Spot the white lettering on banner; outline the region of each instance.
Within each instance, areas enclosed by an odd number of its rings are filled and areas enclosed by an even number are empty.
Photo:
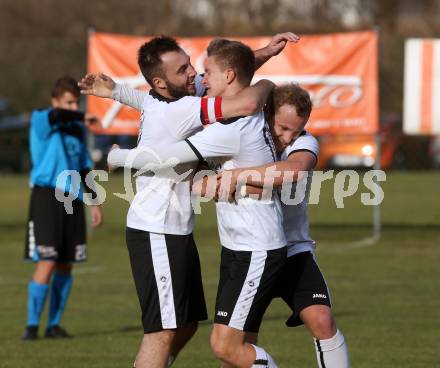
[[[349,119],[344,119],[340,120],[336,119],[328,120],[319,120],[311,121],[309,125],[316,129],[339,128],[346,128],[361,127],[367,125],[367,120],[363,118],[351,118]]]
[[[294,76],[290,75],[255,75],[252,84],[262,79],[268,79],[279,85],[286,83],[298,83],[302,85],[323,85],[316,91],[309,91],[315,108],[318,108],[327,103],[334,108],[345,108],[351,106],[359,101],[363,96],[363,84],[361,78],[356,76],[336,75],[298,75]],[[110,107],[106,112],[102,120],[102,124],[103,128],[108,128],[115,123],[115,119],[123,105],[117,101],[113,101]],[[127,85],[130,87],[135,88],[147,85],[143,76],[139,74],[135,76],[119,77],[113,77],[115,82]]]
[[[304,86],[311,85],[317,85],[322,86],[316,91],[309,91],[315,108],[318,108],[322,106],[327,102],[332,108],[343,108],[351,106],[359,101],[363,95],[363,86],[361,78],[356,76],[334,75],[255,75],[253,82],[254,83],[262,79],[268,79],[279,85],[279,84],[290,83],[297,83]]]
[[[329,91],[329,102],[330,106],[338,108],[342,108],[350,106],[354,104],[359,101],[363,94],[362,88],[358,86],[353,87],[351,86],[341,86],[339,87],[332,87]],[[316,106],[318,107],[321,105],[321,101],[317,101],[317,99],[312,96],[312,100],[313,98],[316,102]],[[341,97],[345,95],[349,95],[349,98],[345,100]],[[321,89],[322,92],[324,89]]]

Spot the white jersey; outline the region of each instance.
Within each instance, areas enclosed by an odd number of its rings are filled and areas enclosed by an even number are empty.
[[[219,170],[259,166],[276,161],[275,151],[270,133],[262,112],[252,116],[240,118],[223,123],[215,123],[188,139],[189,145],[194,149],[197,156],[201,158],[225,155],[233,158],[219,163]],[[286,242],[282,225],[282,211],[278,196],[275,192],[273,199],[262,201],[246,198],[238,199],[238,203],[217,202],[216,206],[219,235],[222,246],[235,251],[243,251],[270,250],[284,247]]]
[[[295,194],[300,195],[301,193],[305,194],[304,199],[298,204],[287,204],[282,199],[283,221],[284,230],[286,237],[289,257],[299,253],[307,251],[314,252],[315,248],[315,241],[310,237],[309,230],[309,226],[307,210],[312,178],[312,171],[308,171],[307,182],[305,191],[299,189],[297,194],[297,183],[293,183],[290,196],[293,200]],[[280,161],[285,160],[294,152],[307,151],[311,152],[317,157],[319,153],[319,144],[315,137],[305,131],[291,144],[287,147],[279,157]]]
[[[185,235],[191,233],[194,227],[194,215],[191,204],[190,187],[191,176],[180,182],[172,177],[147,176],[143,175],[136,178],[136,194],[130,206],[127,216],[127,226],[131,228],[158,233]],[[178,142],[194,134],[203,128],[201,119],[186,118],[186,112],[193,112],[196,105],[200,112],[200,98],[188,96],[172,102],[151,90],[149,94],[144,94],[141,112],[141,123],[138,144],[139,148],[152,148],[160,146],[165,147],[170,144]],[[197,93],[201,95],[205,91],[200,83],[202,77],[198,76],[196,80]],[[170,108],[171,104],[178,113],[172,113]]]

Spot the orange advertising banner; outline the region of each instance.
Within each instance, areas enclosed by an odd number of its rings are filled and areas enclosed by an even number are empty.
[[[374,31],[302,36],[298,44],[289,44],[282,53],[272,58],[257,71],[253,82],[266,77],[277,84],[291,82],[298,83],[310,92],[313,100],[314,107],[307,129],[316,135],[327,134],[372,134],[378,130],[378,34]],[[89,39],[88,72],[102,72],[110,76],[118,83],[124,83],[136,88],[145,90],[149,88],[139,70],[137,63],[137,52],[140,46],[151,38],[101,33],[92,33]],[[108,99],[88,97],[88,112],[99,116],[102,120],[104,128],[94,132],[104,134],[137,134],[139,125],[139,112]],[[203,73],[203,61],[206,56],[205,51],[212,37],[198,37],[196,38],[178,38],[177,40],[184,50],[190,55],[192,63],[199,73]],[[266,46],[272,37],[250,37],[248,38],[235,38],[250,46],[254,50]]]

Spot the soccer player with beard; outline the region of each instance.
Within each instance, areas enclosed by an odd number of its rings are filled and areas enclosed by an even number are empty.
[[[275,291],[276,281],[280,276],[286,259],[285,235],[282,226],[282,214],[278,195],[263,202],[246,198],[237,205],[219,201],[216,206],[219,232],[222,248],[220,273],[211,343],[214,354],[221,360],[224,366],[247,367],[277,367],[272,357],[261,347],[250,344],[245,339],[247,332],[257,333],[264,313]],[[254,55],[248,47],[237,41],[214,40],[209,45],[205,62],[205,74],[203,83],[207,86],[208,98],[185,97],[185,105],[175,102],[170,104],[167,110],[170,119],[179,118],[189,122],[211,124],[207,128],[183,141],[169,145],[154,145],[150,147],[154,152],[140,149],[128,150],[113,149],[108,158],[109,165],[142,168],[151,163],[165,162],[174,157],[186,162],[197,160],[211,159],[211,164],[220,169],[255,166],[274,162],[276,153],[263,112],[234,119],[222,119],[223,114],[222,107],[224,101],[238,96],[250,82],[253,76]],[[126,157],[137,153],[137,160],[129,162]]]
[[[190,180],[177,183],[168,178],[140,176],[136,179],[137,193],[130,207],[127,219],[127,242],[133,274],[141,306],[144,337],[136,359],[136,367],[165,367],[172,360],[196,331],[198,321],[207,318],[201,278],[199,259],[192,235],[194,219],[190,201]],[[148,147],[160,144],[167,146],[184,139],[200,130],[205,122],[200,120],[200,99],[192,100],[182,96],[194,94],[202,95],[204,91],[187,55],[174,40],[167,37],[158,37],[148,42],[140,48],[138,60],[141,71],[152,88],[149,94],[141,93],[125,86],[115,85],[111,79],[103,75],[87,75],[81,82],[82,93],[112,98],[142,110],[141,125],[138,147]],[[223,119],[244,115],[251,115],[261,107],[272,88],[271,82],[263,81],[231,97],[226,97],[214,105],[221,110]],[[280,52],[288,41],[297,41],[297,36],[288,33],[275,36],[267,47],[257,51],[252,71],[272,56]],[[185,111],[194,111],[198,109],[199,119],[185,119],[185,113],[174,115],[170,114],[169,108],[173,103]],[[177,200],[177,206],[173,205],[173,200]]]

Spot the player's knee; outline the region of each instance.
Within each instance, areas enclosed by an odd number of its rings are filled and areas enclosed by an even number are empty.
[[[336,332],[336,325],[333,317],[331,312],[320,312],[315,315],[312,331],[312,333],[316,339],[328,339],[334,336]]]
[[[229,361],[233,360],[233,354],[234,350],[230,343],[218,333],[213,332],[211,335],[210,344],[211,344],[211,348],[216,358],[220,359],[220,360],[229,362]]]
[[[37,263],[36,270],[39,271],[39,270],[44,271],[46,270],[51,272],[52,271],[55,269],[56,265],[57,264],[53,261],[38,261]]]
[[[167,346],[170,346],[173,342],[175,338],[176,334],[175,330],[166,330],[159,332],[159,341],[163,344]]]
[[[38,262],[32,278],[36,282],[42,284],[48,284],[55,268],[55,262],[49,261],[41,261],[39,262]]]
[[[211,349],[215,356],[218,357],[218,355],[221,355],[223,349],[221,345],[222,344],[222,340],[221,339],[215,331],[214,330],[211,334],[210,339],[210,343]]]

